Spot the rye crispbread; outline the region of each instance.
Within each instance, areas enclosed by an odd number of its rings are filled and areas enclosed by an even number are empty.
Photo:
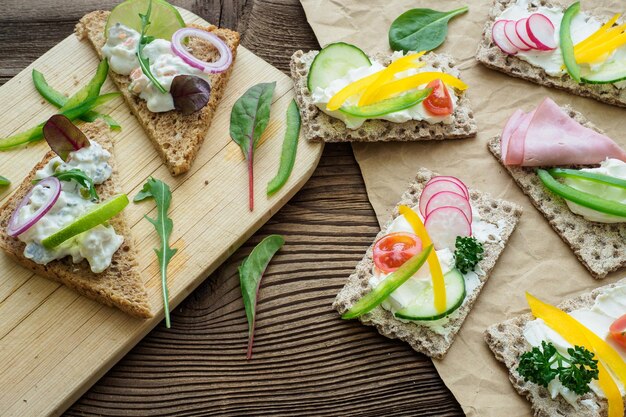
[[[145,131],[173,176],[183,174],[189,170],[199,150],[207,135],[212,120],[225,89],[233,67],[237,48],[239,44],[239,33],[211,25],[207,27],[188,25],[213,33],[223,39],[230,48],[233,55],[233,63],[228,70],[222,73],[210,75],[211,92],[209,101],[204,108],[189,115],[183,115],[177,111],[172,111],[156,113],[149,111],[145,101],[129,91],[130,77],[118,74],[110,70],[109,75],[117,86],[131,110]],[[105,43],[104,30],[109,11],[94,11],[84,16],[76,26],[76,34],[80,40],[87,38],[101,59],[103,58],[101,50]],[[189,42],[188,47],[195,56],[206,61],[211,61],[218,58],[217,50],[207,42],[193,37]]]
[[[360,128],[350,129],[341,121],[326,114],[319,110],[312,100],[311,93],[307,86],[307,81],[310,65],[319,51],[312,51],[305,53],[301,50],[295,52],[292,56],[290,65],[292,78],[294,82],[296,99],[302,118],[302,131],[307,139],[313,141],[336,142],[418,141],[431,140],[458,139],[473,137],[477,132],[477,127],[467,94],[463,93],[460,97],[450,124],[438,123],[431,124],[425,121],[419,121],[413,120],[402,123],[397,123],[381,120],[367,120]],[[454,76],[459,77],[459,72],[450,56],[443,54],[427,53],[421,60]],[[378,55],[372,58],[387,66],[390,62],[390,56]]]
[[[504,167],[537,209],[541,212],[552,227],[562,239],[570,247],[581,262],[590,272],[593,277],[597,279],[605,278],[607,274],[626,266],[626,223],[618,223],[610,224],[591,222],[572,212],[562,198],[555,195],[544,187],[535,172],[535,168],[512,166],[507,166],[502,163],[500,145],[500,135],[488,140],[488,148],[494,156]],[[584,126],[602,133],[602,131],[577,112],[566,106],[563,108],[571,117]]]
[[[123,213],[108,221],[118,234],[124,237],[123,245],[113,256],[111,266],[100,274],[93,274],[86,259],[75,265],[69,257],[50,262],[46,265],[40,265],[24,257],[25,244],[16,238],[9,237],[6,233],[7,224],[13,212],[30,189],[37,170],[42,169],[56,154],[50,150],[41,162],[35,166],[16,191],[0,210],[0,248],[16,261],[36,274],[63,284],[81,294],[108,306],[113,306],[135,317],[146,318],[152,317],[151,307],[139,269],[135,247],[130,228]],[[108,133],[110,128],[100,119],[93,123],[81,125],[80,128],[88,138],[99,143],[111,152],[113,145]],[[102,201],[119,193],[119,178],[113,154],[109,162],[113,169],[110,179],[104,183],[95,187]]]
[[[484,334],[486,342],[498,361],[503,362],[508,369],[510,381],[518,393],[530,402],[535,416],[540,417],[599,417],[607,415],[608,404],[606,400],[598,397],[593,391],[580,397],[578,401],[587,400],[598,407],[595,411],[581,404],[577,410],[559,395],[555,399],[551,398],[550,392],[545,388],[530,382],[525,382],[516,370],[519,364],[519,359],[522,354],[530,349],[523,335],[523,331],[526,323],[534,319],[530,312],[517,317],[489,327]],[[626,285],[626,278],[616,283],[598,288],[590,292],[563,302],[557,306],[566,312],[578,309],[592,307],[597,296],[608,289],[620,285]]]
[[[443,358],[453,341],[490,275],[510,236],[518,223],[522,210],[518,205],[506,201],[491,198],[488,194],[470,189],[471,204],[476,208],[483,219],[494,224],[498,223],[501,230],[501,241],[484,243],[484,258],[480,261],[477,270],[482,270],[485,274],[479,275],[480,283],[472,293],[468,293],[464,303],[444,326],[445,334],[439,334],[426,327],[413,322],[404,323],[394,318],[392,314],[380,306],[359,318],[363,324],[375,326],[380,334],[390,338],[396,338],[409,343],[414,350],[439,359]],[[355,302],[371,290],[369,284],[373,266],[372,253],[372,244],[334,301],[333,306],[341,315],[348,310]],[[405,192],[392,214],[392,218],[399,216],[398,209],[399,205],[416,206],[423,188],[430,179],[437,174],[423,168],[418,171],[414,181]],[[376,237],[375,241],[382,237],[392,220],[391,219]]]
[[[484,29],[482,38],[476,53],[476,59],[487,67],[503,72],[511,76],[521,78],[545,86],[561,89],[580,96],[589,97],[615,106],[626,107],[626,89],[619,89],[613,84],[579,84],[567,75],[557,77],[549,75],[542,68],[534,66],[514,56],[507,54],[492,42],[491,35],[492,27],[495,21],[502,12],[517,0],[495,0]],[[566,8],[561,3],[542,0],[530,0],[531,9],[541,6]],[[606,21],[610,16],[600,19]]]

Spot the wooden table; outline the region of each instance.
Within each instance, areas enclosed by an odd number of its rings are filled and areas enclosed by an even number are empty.
[[[327,145],[318,167],[311,179],[299,193],[172,313],[172,329],[159,325],[66,412],[67,416],[228,415],[385,415],[458,416],[463,414],[458,404],[442,382],[428,358],[413,351],[407,345],[381,337],[373,328],[341,320],[331,306],[332,300],[380,228],[368,200],[360,173],[349,144]],[[293,51],[319,48],[298,0],[179,0],[173,2],[220,26],[236,29],[242,33],[242,44],[284,72],[288,72],[289,58]],[[0,84],[5,82],[73,31],[74,24],[86,12],[99,8],[111,9],[117,0],[4,0],[0,20]],[[252,361],[246,361],[247,325],[239,287],[237,267],[255,244],[270,233],[284,234],[287,243],[270,265],[260,293],[254,354]]]

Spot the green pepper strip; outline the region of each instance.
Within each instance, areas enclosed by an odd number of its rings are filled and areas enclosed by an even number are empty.
[[[626,189],[626,180],[602,174],[571,169],[554,168],[547,170],[554,178],[570,178],[586,180],[605,185]]]
[[[425,89],[384,100],[379,102],[364,106],[354,106],[341,107],[339,110],[343,113],[354,117],[367,118],[383,116],[384,115],[409,108],[420,103],[430,95],[432,89],[428,88]]]
[[[107,60],[102,60],[99,64],[95,75],[86,85],[68,99],[66,103],[60,108],[60,113],[67,109],[76,107],[85,101],[96,97],[100,94],[100,90],[106,79],[109,67]]]
[[[369,312],[381,303],[392,293],[415,274],[423,265],[433,249],[432,243],[407,261],[378,285],[369,293],[356,302],[347,312],[342,315],[342,319],[350,319],[358,317]]]
[[[300,112],[294,99],[287,108],[287,119],[285,136],[282,148],[279,170],[276,176],[268,183],[267,190],[267,195],[271,196],[284,186],[288,179],[294,167],[301,124]]]
[[[2,151],[32,142],[40,140],[43,138],[43,127],[45,123],[44,122],[28,130],[9,137],[0,139],[0,151]],[[92,109],[109,101],[114,98],[118,97],[121,93],[109,93],[84,101],[75,107],[66,109],[60,112],[71,120],[74,120]]]
[[[574,45],[571,36],[571,26],[573,18],[580,12],[580,2],[576,2],[571,5],[564,13],[561,23],[560,30],[560,45],[564,62],[567,70],[572,79],[581,84],[581,70],[575,58]]]
[[[549,172],[542,169],[538,169],[537,174],[544,185],[548,189],[559,196],[565,199],[580,205],[597,211],[603,213],[622,217],[626,217],[626,204],[619,203],[601,198],[589,193],[583,192],[559,182],[551,176]]]
[[[7,186],[11,184],[10,179],[9,181],[6,177],[0,176],[0,186]]]
[[[61,93],[50,86],[42,73],[34,69],[32,72],[32,77],[35,87],[42,97],[52,104],[59,108],[65,105],[68,100],[68,98]],[[93,111],[90,111],[79,117],[82,120],[88,122],[92,122],[101,117],[109,126],[111,128],[115,130],[120,130],[121,127],[111,116]]]

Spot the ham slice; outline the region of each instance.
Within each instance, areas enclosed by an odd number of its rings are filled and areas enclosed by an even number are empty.
[[[510,141],[505,160],[508,165],[521,165],[524,159],[526,136],[527,138],[527,132],[531,121],[535,114],[535,110],[525,115],[520,119],[518,126],[513,133]]]
[[[503,157],[507,154],[507,151],[511,136],[519,124],[521,117],[525,115],[524,111],[517,109],[509,119],[506,124],[504,128],[503,132],[501,136],[501,153]]]

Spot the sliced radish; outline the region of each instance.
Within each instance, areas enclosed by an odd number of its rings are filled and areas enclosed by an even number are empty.
[[[528,18],[524,18],[517,21],[515,25],[515,29],[516,33],[521,40],[525,45],[531,49],[537,49],[538,47],[529,37],[526,25]]]
[[[499,20],[494,23],[492,30],[492,39],[495,44],[503,51],[508,54],[513,55],[517,54],[518,50],[507,38],[505,32],[505,26],[509,20]]]
[[[432,178],[428,181],[426,185],[427,185],[433,182],[444,180],[450,181],[455,183],[460,186],[463,190],[465,196],[469,201],[469,192],[467,186],[459,179],[455,177],[451,176],[437,176]]]
[[[435,250],[447,248],[454,251],[457,236],[467,237],[471,235],[471,224],[460,209],[456,207],[445,206],[436,209],[432,211],[425,221],[425,227],[434,245]]]
[[[555,29],[553,24],[548,17],[539,13],[534,13],[527,19],[526,26],[527,32],[532,42],[536,44],[539,50],[554,50],[557,46],[555,39]]]
[[[512,45],[516,48],[521,51],[529,51],[530,49],[517,34],[516,29],[516,21],[507,21],[504,28],[506,37]]]
[[[435,181],[430,183],[425,186],[419,199],[419,211],[425,219],[426,207],[431,197],[440,192],[447,191],[455,193],[465,198],[465,195],[462,188],[454,182],[446,180],[439,181]]]
[[[472,221],[472,213],[471,206],[468,200],[462,196],[452,192],[445,191],[436,194],[430,198],[425,210],[426,218],[433,211],[441,207],[451,206],[459,208],[470,222]]]

